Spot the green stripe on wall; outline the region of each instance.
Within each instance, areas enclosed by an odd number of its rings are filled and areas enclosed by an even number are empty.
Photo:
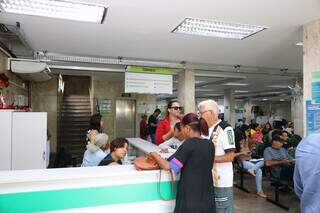
[[[43,211],[58,210],[76,208],[91,207],[105,205],[151,201],[160,200],[160,198],[157,187],[158,182],[152,183],[134,184],[110,186],[85,188],[70,189],[29,192],[6,194],[0,194],[0,213],[26,213]],[[164,197],[174,199],[176,195],[171,193],[171,182],[161,182],[161,192]],[[177,185],[177,182],[175,182],[175,189]]]

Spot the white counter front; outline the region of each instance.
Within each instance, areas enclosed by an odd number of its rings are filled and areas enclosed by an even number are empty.
[[[162,201],[158,192],[159,170],[149,171],[136,171],[132,165],[124,166],[110,166],[98,167],[76,168],[37,170],[7,171],[0,172],[0,212],[11,213],[44,212],[107,212],[113,211],[122,212],[145,212],[160,213],[173,212],[174,200],[168,201]],[[170,176],[167,171],[162,171],[160,190],[164,197],[173,199],[175,195],[171,193],[171,181]]]

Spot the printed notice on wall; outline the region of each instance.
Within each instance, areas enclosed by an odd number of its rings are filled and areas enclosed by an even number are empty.
[[[173,79],[172,75],[154,74],[144,73],[140,73],[126,72],[125,75],[125,93],[132,93],[153,94],[172,94],[173,83]]]
[[[320,71],[315,71],[317,72],[312,72],[312,101],[315,103],[320,103]]]
[[[108,99],[100,99],[98,100],[100,113],[102,115],[110,115],[112,112],[112,100]]]
[[[309,135],[316,131],[320,129],[320,103],[315,103],[310,100],[307,100],[306,103],[306,113],[307,119],[306,117],[307,123],[307,135]]]

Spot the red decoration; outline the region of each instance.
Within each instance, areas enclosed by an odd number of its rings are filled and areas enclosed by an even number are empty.
[[[4,74],[0,74],[0,89],[5,88],[9,86],[9,78]]]

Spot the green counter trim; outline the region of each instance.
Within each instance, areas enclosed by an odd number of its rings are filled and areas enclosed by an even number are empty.
[[[9,213],[26,213],[46,211],[67,209],[99,206],[126,203],[142,202],[160,200],[157,188],[157,182],[152,183],[134,184],[97,187],[83,188],[56,190],[29,192],[2,194],[0,196],[0,212]],[[174,199],[176,195],[171,193],[171,182],[161,182],[161,192],[164,197]],[[175,190],[178,183],[175,181]]]

